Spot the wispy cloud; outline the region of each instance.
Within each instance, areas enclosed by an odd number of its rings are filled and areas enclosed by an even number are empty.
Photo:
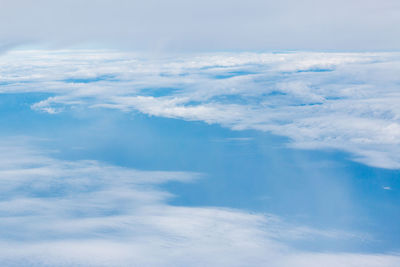
[[[290,240],[299,239],[305,240],[318,238],[339,239],[358,238],[357,235],[329,230],[321,230],[292,225],[273,215],[248,213],[244,211],[211,207],[189,207],[171,206],[167,202],[171,195],[160,189],[159,184],[170,181],[192,181],[199,178],[199,174],[182,172],[141,171],[109,165],[94,161],[66,161],[52,158],[45,152],[33,146],[26,140],[16,139],[0,142],[0,186],[2,193],[0,204],[0,264],[10,266],[89,266],[175,266],[179,265],[192,266],[294,266],[335,266],[342,264],[360,266],[397,266],[400,262],[400,257],[393,254],[362,254],[320,253],[296,250],[290,246]]]

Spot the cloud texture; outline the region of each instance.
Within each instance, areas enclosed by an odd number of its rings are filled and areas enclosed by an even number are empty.
[[[159,184],[171,181],[189,182],[201,177],[197,173],[141,171],[108,165],[94,161],[68,161],[52,158],[48,152],[31,145],[28,139],[14,138],[0,142],[0,187],[2,194],[0,201],[0,264],[4,266],[223,266],[339,266],[397,266],[400,262],[400,257],[395,254],[324,253],[298,250],[290,247],[290,241],[323,238],[334,239],[359,238],[353,235],[332,231],[325,231],[287,224],[277,217],[266,214],[251,214],[243,211],[211,207],[189,207],[171,206],[166,201],[172,196],[159,188]]]
[[[60,51],[56,52],[36,51],[19,51],[3,56],[0,66],[1,84],[0,90],[5,93],[42,92],[52,95],[34,104],[33,109],[50,113],[56,113],[72,107],[111,108],[126,111],[138,111],[149,115],[217,123],[235,130],[252,129],[271,132],[275,134],[288,137],[290,146],[306,149],[336,149],[350,153],[352,159],[372,166],[395,169],[400,167],[400,126],[399,91],[400,53],[221,53],[162,58],[153,58],[122,53],[91,51]]]

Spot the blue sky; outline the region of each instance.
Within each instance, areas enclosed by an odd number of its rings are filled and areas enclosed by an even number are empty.
[[[400,2],[395,0],[316,1],[312,0],[187,1],[69,0],[3,0],[0,6],[0,266],[269,266],[273,267],[354,266],[400,266],[400,90],[400,15]]]
[[[247,266],[323,266],[395,266],[399,264],[399,163],[398,81],[399,54],[392,52],[356,53],[288,52],[274,53],[202,53],[152,58],[136,53],[106,50],[14,50],[2,55],[0,66],[1,85],[0,118],[1,131],[0,170],[2,179],[0,261],[6,265],[32,265],[157,266]]]

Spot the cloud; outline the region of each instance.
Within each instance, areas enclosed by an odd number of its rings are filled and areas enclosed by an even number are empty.
[[[192,207],[172,206],[167,202],[172,196],[160,188],[159,184],[171,181],[189,182],[200,178],[199,174],[182,172],[143,171],[108,165],[95,161],[67,161],[53,158],[44,150],[32,145],[29,139],[13,138],[0,142],[0,186],[2,193],[0,204],[0,264],[6,266],[133,266],[248,266],[294,266],[335,266],[339,265],[356,266],[397,266],[400,262],[400,257],[395,254],[358,254],[330,252],[322,253],[295,249],[290,244],[291,240],[341,239],[360,238],[356,235],[330,230],[321,230],[288,224],[276,216],[215,207]]]
[[[79,51],[15,51],[3,56],[0,74],[2,78],[0,92],[13,93],[40,92],[52,95],[32,105],[33,110],[56,113],[74,106],[82,106],[94,108],[111,108],[126,111],[138,111],[149,115],[217,123],[235,130],[252,129],[271,132],[275,134],[288,137],[290,146],[303,149],[336,149],[349,152],[351,159],[369,165],[384,168],[400,169],[400,130],[399,89],[400,53],[224,53],[154,58],[136,54],[89,50]]]
[[[266,0],[250,0],[245,2],[236,0],[196,1],[171,0],[167,1],[89,0],[85,1],[71,0],[63,0],[59,1],[43,0],[33,2],[28,0],[2,0],[0,4],[0,42],[10,42],[34,44],[49,44],[56,47],[89,43],[102,46],[106,45],[132,49],[188,51],[230,50],[301,49],[367,50],[376,49],[396,49],[400,48],[399,30],[397,26],[400,22],[399,15],[400,6],[397,0],[380,1],[376,0],[331,1],[327,0],[320,1],[306,0],[301,1],[289,0],[278,1]]]

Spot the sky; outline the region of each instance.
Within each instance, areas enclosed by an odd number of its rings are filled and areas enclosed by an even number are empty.
[[[3,48],[31,44],[40,45],[44,43],[48,46],[54,48],[69,46],[86,45],[133,50],[149,51],[153,53],[176,52],[218,51],[279,50],[285,49],[298,50],[339,50],[343,51],[398,50],[400,45],[399,15],[400,3],[396,0],[353,0],[349,1],[341,0],[284,0],[280,1],[262,0],[249,0],[245,2],[237,0],[199,1],[172,0],[164,1],[155,0],[143,1],[117,0],[54,0],[1,0],[0,5],[0,42]]]
[[[400,266],[400,155],[400,94],[399,5],[397,1],[257,1],[145,1],[4,1],[0,5],[0,266],[301,266]]]

